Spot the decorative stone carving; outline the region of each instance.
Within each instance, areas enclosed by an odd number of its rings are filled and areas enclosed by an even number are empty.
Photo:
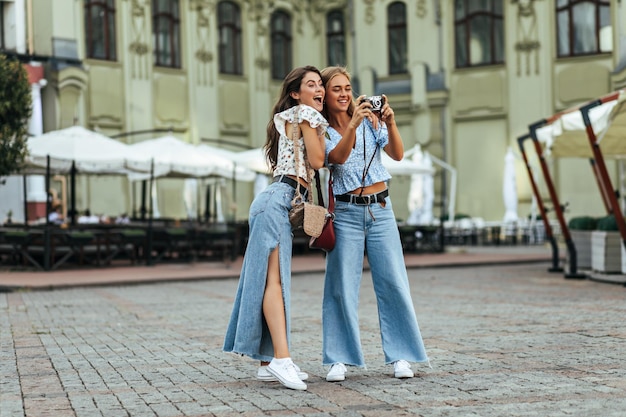
[[[124,0],[130,1],[131,5],[132,33],[132,40],[128,47],[131,57],[131,77],[136,78],[143,79],[147,78],[148,72],[148,53],[150,49],[147,40],[145,17],[146,10],[149,0]]]
[[[426,17],[428,12],[427,7],[426,0],[417,0],[416,9],[416,13],[417,17],[422,18],[422,19]]]
[[[212,35],[210,28],[210,19],[215,10],[216,0],[190,0],[190,10],[196,14],[196,31],[197,35],[196,40],[198,47],[194,55],[196,59],[196,82],[200,85],[212,84],[212,77],[210,73],[211,66],[207,64],[213,61],[214,54],[212,46],[216,43],[211,41]]]
[[[272,0],[245,0],[245,3],[248,4],[248,15],[250,20],[256,23],[256,29],[257,37],[267,35],[267,29],[269,21],[269,17],[274,8],[275,2]]]
[[[335,9],[342,9],[347,7],[348,1],[346,0],[311,0],[307,2],[306,11],[308,17],[313,27],[315,36],[320,35],[321,29],[321,22],[325,21],[325,16],[328,11]]]
[[[368,24],[372,24],[375,20],[375,16],[373,4],[374,4],[375,0],[363,0],[366,5],[365,12],[365,22]]]
[[[256,27],[255,48],[255,65],[258,71],[255,71],[256,89],[262,91],[268,89],[268,81],[269,77],[267,73],[269,66],[269,48],[268,29],[270,16],[275,6],[274,0],[244,0],[248,7],[248,16],[250,20],[254,22]]]
[[[517,29],[516,27],[517,41],[515,44],[515,49],[517,57],[517,75],[520,76],[522,72],[522,61],[525,61],[525,74],[530,76],[531,70],[531,59],[534,59],[535,74],[539,74],[539,51],[540,45],[537,24],[537,17],[535,9],[535,0],[512,0],[511,4],[517,4]]]
[[[266,90],[268,77],[266,71],[270,68],[268,31],[270,16],[277,6],[277,2],[273,0],[243,0],[248,7],[248,17],[256,25],[255,50],[255,67],[260,71],[256,71],[256,88],[259,90]],[[294,0],[290,2],[291,6],[291,11],[294,21],[295,29],[298,33],[303,34],[303,23],[305,15],[312,25],[315,36],[321,32],[321,22],[323,22],[325,14],[332,9],[347,7],[347,0]]]

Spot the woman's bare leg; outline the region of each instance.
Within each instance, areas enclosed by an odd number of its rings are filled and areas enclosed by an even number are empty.
[[[279,254],[278,246],[269,256],[267,277],[265,290],[263,300],[263,313],[270,332],[274,349],[274,357],[278,359],[290,357],[287,340],[285,310],[280,277]]]

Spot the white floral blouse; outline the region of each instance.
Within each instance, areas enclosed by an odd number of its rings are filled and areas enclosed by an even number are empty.
[[[319,137],[324,135],[328,126],[326,119],[316,110],[308,105],[301,104],[274,115],[274,125],[280,135],[278,147],[277,162],[273,176],[290,175],[296,176],[294,142],[291,136],[291,126],[288,127],[289,135],[286,131],[286,126],[292,123],[297,119],[298,124],[305,120],[309,122],[310,126],[316,129]],[[308,176],[305,164],[305,154],[304,141],[302,136],[298,139],[300,152],[299,157],[300,164],[297,176],[307,179],[312,179],[314,174],[313,170],[309,169]]]

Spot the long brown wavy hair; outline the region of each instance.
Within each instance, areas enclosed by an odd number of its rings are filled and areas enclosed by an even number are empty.
[[[276,166],[277,162],[278,144],[280,135],[274,125],[273,117],[276,114],[286,110],[299,104],[297,100],[291,97],[291,92],[299,92],[303,78],[309,72],[313,72],[317,74],[322,78],[320,71],[315,66],[304,66],[293,69],[285,78],[282,85],[282,89],[278,100],[274,106],[270,120],[267,126],[267,140],[264,149],[267,160],[269,161],[273,171]]]
[[[337,66],[332,66],[322,69],[321,74],[322,82],[326,90],[328,90],[328,82],[334,78],[335,76],[342,75],[346,76],[349,82],[351,82],[351,77],[349,72],[345,67]],[[348,115],[352,117],[356,105],[353,94],[352,95],[350,104],[347,110]],[[325,105],[322,114],[329,121],[329,116],[327,112],[326,106]]]

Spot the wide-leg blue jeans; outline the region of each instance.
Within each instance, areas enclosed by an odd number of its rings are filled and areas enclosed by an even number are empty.
[[[399,233],[390,198],[386,197],[386,204],[358,205],[346,202],[337,201],[335,207],[335,220],[336,246],[327,256],[323,308],[323,365],[329,365],[339,362],[364,368],[365,364],[360,338],[358,311],[360,286],[363,268],[364,253],[366,252],[371,271],[377,302],[382,345],[386,364],[402,359],[412,362],[427,362],[428,360],[413,306]]]

